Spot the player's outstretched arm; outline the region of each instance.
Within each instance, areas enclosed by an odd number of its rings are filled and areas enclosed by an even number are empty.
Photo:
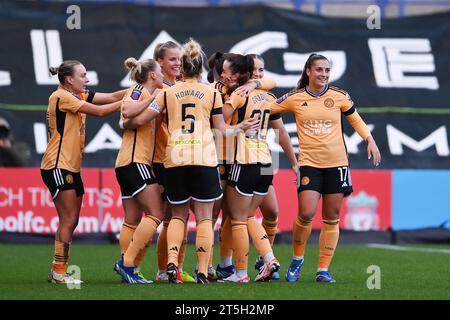
[[[122,90],[117,91],[110,93],[106,93],[96,92],[92,102],[95,104],[106,104],[116,102],[123,99],[124,96],[127,90],[128,89],[124,89]]]
[[[128,118],[124,120],[120,120],[119,123],[119,127],[122,129],[134,129],[143,125],[149,121],[153,120],[154,119],[160,115],[160,110],[155,103],[153,103],[138,115],[137,116],[132,118]]]
[[[86,102],[82,104],[78,111],[87,114],[101,117],[106,116],[111,114],[119,109],[121,105],[121,101],[117,101],[117,102],[106,104],[101,105],[97,105],[92,103]]]
[[[158,89],[156,89],[148,98],[144,99],[141,101],[129,100],[127,99],[122,102],[122,106],[121,111],[124,118],[130,118],[134,117],[138,115],[150,105],[150,104],[155,98],[162,90]]]

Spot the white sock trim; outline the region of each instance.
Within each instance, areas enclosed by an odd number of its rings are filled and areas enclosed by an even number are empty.
[[[246,276],[247,276],[248,271],[246,270],[248,269],[244,269],[240,270],[236,270],[236,275],[238,278],[242,278]]]
[[[275,258],[275,257],[272,251],[271,251],[268,253],[263,257],[264,261],[264,262],[268,262]]]
[[[221,261],[219,265],[220,265],[221,268],[224,268],[229,266],[232,265],[232,256],[228,257],[221,257]]]

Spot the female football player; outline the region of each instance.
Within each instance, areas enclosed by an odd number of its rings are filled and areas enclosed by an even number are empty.
[[[52,75],[58,75],[60,86],[50,95],[47,113],[47,123],[50,138],[41,163],[41,175],[52,196],[59,219],[59,224],[55,236],[54,258],[51,271],[48,278],[48,282],[59,283],[80,283],[80,279],[75,279],[67,274],[68,260],[73,234],[79,219],[84,189],[80,171],[85,141],[85,127],[86,115],[105,116],[115,112],[120,106],[120,102],[126,90],[119,91],[112,93],[98,93],[86,91],[86,86],[89,82],[86,69],[81,62],[74,60],[63,61],[59,67],[51,67],[49,70]]]
[[[329,60],[321,54],[311,54],[306,62],[296,89],[280,98],[271,106],[271,113],[275,114],[285,111],[293,112],[296,120],[300,151],[299,156],[298,203],[298,213],[293,232],[293,258],[286,274],[286,281],[291,282],[298,282],[304,260],[304,256],[306,244],[311,232],[312,223],[319,200],[323,198],[322,217],[323,223],[319,240],[319,258],[316,278],[316,282],[332,283],[336,282],[328,270],[338,242],[339,232],[339,214],[343,199],[353,191],[348,159],[342,128],[342,118],[345,117],[356,131],[367,144],[367,152],[374,165],[378,166],[381,160],[381,156],[376,144],[367,126],[358,114],[348,93],[343,90],[328,84],[331,69]]]

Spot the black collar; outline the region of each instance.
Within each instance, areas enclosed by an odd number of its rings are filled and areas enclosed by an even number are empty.
[[[329,88],[328,83],[320,93],[315,93],[309,90],[309,86],[306,86],[305,89],[306,92],[313,97],[317,97],[316,98],[321,96],[326,93]]]

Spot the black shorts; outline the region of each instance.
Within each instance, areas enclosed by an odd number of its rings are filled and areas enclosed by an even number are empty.
[[[64,169],[57,168],[48,170],[41,169],[41,175],[43,180],[45,184],[49,190],[54,200],[57,196],[60,191],[66,190],[75,189],[77,197],[81,196],[85,193],[83,184],[81,176],[79,172],[75,173]]]
[[[116,178],[120,186],[122,196],[121,199],[129,199],[135,196],[140,192],[148,185],[157,183],[156,179],[149,164],[145,164],[137,163],[130,163],[129,165],[115,168]]]
[[[193,200],[201,202],[210,202],[222,198],[222,189],[221,189],[219,172],[217,167],[197,166],[179,166],[181,167],[166,168],[166,190],[167,200],[172,204],[183,204],[192,199]]]
[[[298,192],[306,190],[313,190],[323,194],[343,193],[345,196],[349,196],[353,191],[349,166],[343,166],[328,168],[317,168],[309,166],[300,166],[299,170],[298,187]]]
[[[218,166],[220,175],[220,179],[223,180],[227,181],[228,177],[231,167],[232,164],[230,164],[225,161],[219,161],[219,165]]]
[[[165,175],[165,170],[166,170],[163,164],[161,163],[153,163],[152,168],[158,184],[159,184],[162,198],[163,201],[168,201],[166,200],[166,196]]]
[[[269,188],[272,184],[273,176],[273,172],[270,165],[254,164],[249,164],[243,165],[236,163],[232,165],[229,173],[227,182],[229,186],[234,187],[239,194],[246,196],[260,195],[263,196],[268,194]]]

